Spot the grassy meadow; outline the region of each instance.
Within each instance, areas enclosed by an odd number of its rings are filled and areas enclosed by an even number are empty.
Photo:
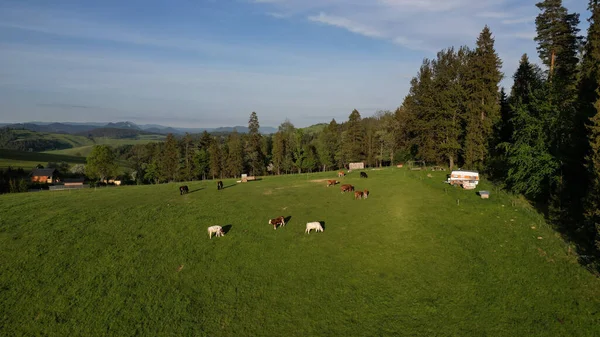
[[[4,149],[0,149],[0,169],[9,167],[16,168],[32,169],[39,164],[45,165],[49,162],[66,162],[70,164],[86,164],[86,159],[82,157],[49,153],[28,152]]]
[[[475,193],[443,184],[444,172],[415,172],[402,169],[368,170],[369,179],[360,179],[356,171],[341,180],[372,192],[367,200],[354,200],[352,195],[340,193],[339,185],[327,188],[323,179],[334,179],[335,172],[276,177],[240,184],[225,179],[225,190],[217,191],[214,182],[189,182],[190,194],[179,196],[177,184],[172,184],[0,195],[0,335],[92,336],[96,335],[189,336],[600,336],[600,280],[580,266],[562,241],[526,203],[493,189],[489,200],[481,200]],[[213,225],[227,226],[227,235],[209,240],[206,229]],[[310,221],[324,221],[325,232],[304,234],[305,224]],[[267,220],[280,215],[291,217],[286,226],[273,231]]]
[[[131,138],[122,138],[120,139],[104,137],[98,137],[94,138],[94,144],[90,140],[88,145],[78,146],[72,148],[57,150],[45,151],[45,153],[66,155],[87,157],[91,152],[94,145],[107,145],[115,147],[123,145],[128,145],[147,144],[145,143],[164,141],[165,136],[161,135],[140,135],[133,139]]]

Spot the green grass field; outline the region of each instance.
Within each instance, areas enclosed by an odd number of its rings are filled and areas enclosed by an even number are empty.
[[[0,195],[0,335],[92,336],[96,335],[187,336],[600,336],[600,280],[580,266],[560,239],[528,205],[494,189],[489,200],[482,200],[473,192],[443,185],[444,173],[413,172],[400,169],[368,171],[369,179],[359,179],[356,171],[342,180],[372,191],[368,200],[353,200],[352,195],[340,193],[339,186],[327,188],[321,179],[334,178],[334,173],[272,177],[239,185],[226,179],[224,191],[217,191],[214,182],[188,182],[191,193],[180,197],[177,184]],[[232,225],[224,237],[209,239],[205,228],[214,225]],[[310,221],[325,221],[325,232],[304,234],[305,224]],[[292,216],[286,226],[274,231],[267,219],[281,215]]]
[[[93,145],[90,141],[90,145],[79,146],[67,149],[48,151],[44,153],[59,154],[77,156],[81,156],[86,157],[91,151],[94,145],[107,145],[115,147],[123,145],[128,145],[145,144],[151,142],[155,142],[164,141],[165,136],[161,135],[141,135],[134,139],[130,139],[126,138],[122,139],[108,138],[102,137],[94,138],[95,142]]]
[[[9,167],[16,168],[32,169],[39,164],[45,165],[49,162],[66,162],[70,164],[85,164],[87,160],[83,157],[80,157],[67,155],[53,154],[47,153],[27,152],[3,149],[0,149],[0,168],[5,168]]]

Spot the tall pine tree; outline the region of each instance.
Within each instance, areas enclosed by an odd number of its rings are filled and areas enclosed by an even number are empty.
[[[257,115],[255,112],[252,112],[250,116],[248,126],[249,132],[248,132],[246,148],[246,154],[251,175],[262,175],[265,169],[264,156],[262,149],[262,137],[260,133],[259,128],[260,127]]]
[[[346,132],[344,142],[342,145],[342,150],[344,154],[344,159],[348,162],[360,162],[365,159],[363,142],[365,137],[365,131],[361,122],[361,115],[355,108],[350,115],[346,127]]]
[[[170,182],[176,180],[180,167],[180,153],[177,141],[173,135],[174,134],[168,134],[161,152],[160,169],[161,175],[163,179]]]
[[[476,48],[471,55],[468,66],[469,70],[467,83],[468,97],[466,108],[466,136],[464,150],[465,164],[469,167],[483,169],[493,137],[494,126],[500,120],[499,90],[498,86],[503,76],[500,70],[502,63],[495,50],[494,44],[495,42],[489,27],[485,26],[477,39]]]

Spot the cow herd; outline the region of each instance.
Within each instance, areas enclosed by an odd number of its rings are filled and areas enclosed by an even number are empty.
[[[341,193],[350,192],[354,192],[354,199],[367,199],[369,192],[367,189],[360,191],[355,191],[355,187],[350,184],[343,184],[341,187]],[[216,225],[208,227],[208,235],[211,240],[214,233],[216,237],[224,236],[225,232],[221,226]],[[323,232],[323,225],[319,222],[310,222],[306,224],[305,234],[306,233],[310,234],[313,229],[317,232]],[[278,226],[285,226],[285,219],[283,215],[276,218],[269,219],[268,224],[273,226],[273,229],[276,230]],[[180,195],[189,193],[189,189],[187,185],[179,186]],[[340,182],[336,180],[327,180],[327,187],[334,186]],[[217,181],[217,190],[221,190],[224,188],[222,181]],[[345,177],[346,173],[342,171],[338,171],[338,177]],[[360,172],[360,178],[366,178],[369,176],[364,172]]]

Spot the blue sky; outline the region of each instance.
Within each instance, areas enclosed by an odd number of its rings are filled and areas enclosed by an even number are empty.
[[[68,0],[0,0],[0,122],[47,121],[129,121],[184,127],[208,127],[245,125],[251,112],[256,111],[262,126],[277,126],[287,118],[300,127],[332,120],[344,121],[355,107],[366,117],[378,110],[394,109],[400,105],[424,57],[433,58],[438,50],[451,46],[473,45],[483,26],[488,23],[496,39],[496,48],[504,63],[505,85],[509,86],[520,56],[526,52],[536,61],[534,19],[538,12],[534,1],[522,0],[176,0],[169,1],[111,0],[96,1]],[[585,0],[564,0],[565,7],[581,14],[582,30],[588,15]]]

